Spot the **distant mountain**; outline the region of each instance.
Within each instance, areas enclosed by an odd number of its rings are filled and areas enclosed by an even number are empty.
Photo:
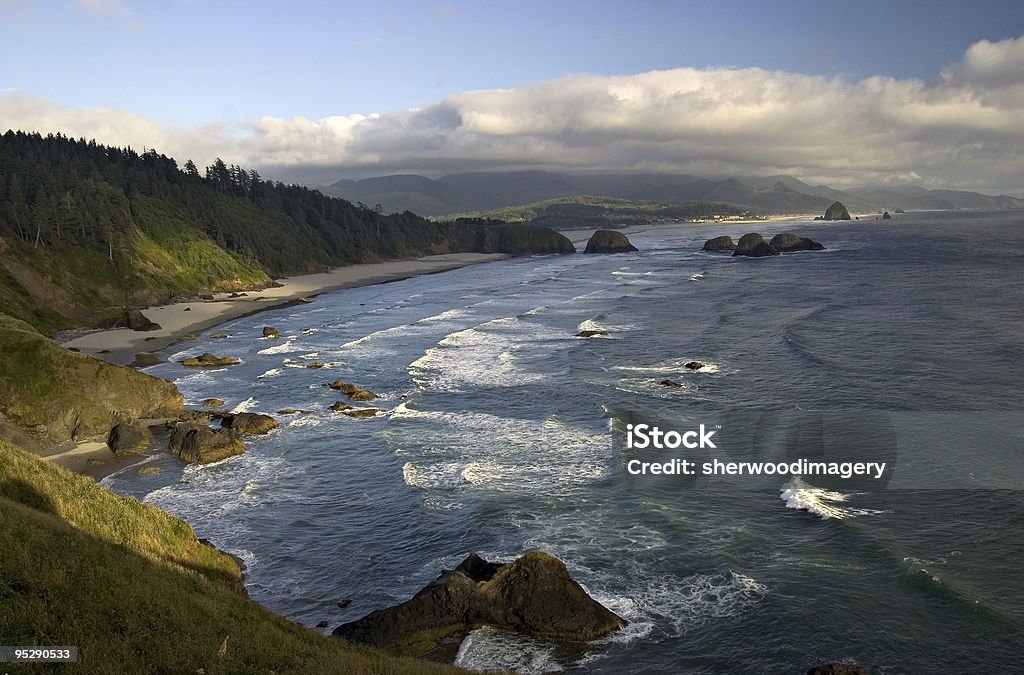
[[[841,201],[854,212],[869,212],[886,209],[1024,208],[1024,200],[1006,196],[992,197],[972,192],[945,190],[930,191],[918,186],[883,187],[873,186],[844,191],[821,185],[813,186],[791,176],[780,175],[763,177],[705,178],[682,174],[607,174],[583,175],[538,171],[484,172],[456,174],[434,179],[413,175],[394,175],[355,181],[344,180],[320,189],[325,193],[373,206],[379,204],[388,212],[411,211],[432,217],[471,212],[488,212],[552,200],[588,196],[674,206],[696,202],[724,204],[762,214],[819,214],[834,201]]]

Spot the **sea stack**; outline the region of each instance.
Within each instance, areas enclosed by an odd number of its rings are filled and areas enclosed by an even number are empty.
[[[703,250],[706,251],[732,251],[736,249],[736,243],[732,240],[731,236],[723,235],[708,240],[704,243]]]
[[[737,244],[733,256],[762,257],[779,255],[779,251],[764,240],[761,234],[755,233],[749,233],[742,236]]]
[[[823,250],[826,248],[820,243],[812,240],[808,238],[800,237],[792,233],[787,232],[775,235],[768,244],[781,252],[810,251],[816,251]]]
[[[605,229],[596,231],[591,237],[588,242],[584,253],[590,254],[595,253],[614,253],[635,252],[639,250],[632,245],[626,236],[618,231]]]
[[[847,207],[840,202],[836,201],[828,207],[824,215],[824,220],[851,220],[851,217]]]

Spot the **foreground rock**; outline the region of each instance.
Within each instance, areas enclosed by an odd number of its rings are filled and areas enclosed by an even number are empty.
[[[221,399],[215,398],[207,398],[202,401],[201,405],[204,407],[215,408],[223,406],[225,402]]]
[[[613,253],[634,252],[638,250],[629,240],[625,235],[618,231],[605,229],[596,231],[590,238],[585,249],[584,253],[590,254],[601,253]]]
[[[125,317],[126,326],[131,330],[140,331],[145,331],[160,330],[161,326],[148,318],[139,309],[131,309],[126,312]]]
[[[766,242],[760,234],[756,233],[748,233],[741,237],[733,253],[733,256],[762,257],[779,255],[779,251]]]
[[[106,443],[115,456],[121,456],[137,454],[148,448],[152,442],[152,436],[147,428],[127,422],[116,424],[109,432]]]
[[[787,232],[775,235],[768,244],[781,252],[814,251],[824,250],[826,248],[820,243],[812,240],[808,238],[800,237],[792,233]]]
[[[279,427],[278,423],[273,417],[264,414],[243,412],[241,413],[231,413],[220,415],[219,416],[223,428],[233,430],[240,434],[265,434]]]
[[[328,385],[333,389],[338,390],[346,394],[350,400],[361,401],[367,401],[377,398],[376,394],[351,383],[339,380]]]
[[[736,245],[730,236],[724,235],[707,240],[704,245],[702,250],[707,251],[730,251],[735,250]]]
[[[232,357],[218,357],[211,353],[207,352],[198,357],[192,357],[182,360],[181,364],[187,367],[211,367],[233,365],[240,363],[239,359]]]
[[[228,429],[215,430],[205,424],[179,423],[172,429],[169,440],[169,449],[173,454],[190,463],[207,464],[245,453],[245,448],[235,431]]]
[[[625,621],[593,599],[570,577],[563,563],[550,555],[537,551],[526,554],[510,564],[490,563],[471,553],[454,571],[445,571],[408,601],[392,608],[375,611],[360,620],[341,625],[332,633],[351,641],[382,647],[402,654],[421,655],[433,649],[444,639],[462,635],[484,625],[518,631],[533,636],[579,641],[596,639],[620,629],[626,625]]]
[[[837,200],[826,209],[823,219],[826,220],[851,220],[851,217],[847,207]]]

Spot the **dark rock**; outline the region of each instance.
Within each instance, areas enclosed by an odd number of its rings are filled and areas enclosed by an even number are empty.
[[[321,621],[316,624],[316,628],[325,628],[329,626],[328,622],[326,621]]]
[[[232,430],[242,434],[258,434],[260,435],[268,433],[279,426],[276,420],[272,417],[264,414],[243,412],[241,413],[231,413],[217,416],[221,419],[221,427]]]
[[[398,653],[414,655],[426,653],[446,638],[465,634],[478,627],[487,625],[521,632],[533,636],[578,641],[600,638],[625,626],[625,621],[594,600],[571,578],[562,562],[542,551],[531,552],[508,564],[489,563],[472,554],[455,571],[445,571],[408,601],[395,607],[376,611],[357,621],[341,625],[332,633],[351,641],[386,648]]]
[[[342,412],[348,410],[352,408],[352,406],[342,401],[338,401],[330,406],[330,410],[337,412]]]
[[[308,304],[312,302],[313,301],[309,299],[304,297],[299,297],[295,299],[295,302],[301,304]]]
[[[215,413],[209,411],[193,410],[184,410],[175,421],[170,422],[168,426],[173,429],[176,424],[181,422],[190,423],[205,423],[210,422],[217,417]]]
[[[632,245],[626,236],[621,232],[614,230],[603,229],[595,232],[590,238],[585,249],[584,253],[590,254],[599,253],[613,253],[634,252],[639,250]]]
[[[247,293],[243,292],[232,292],[228,297],[230,298],[247,297]]]
[[[317,369],[323,368],[327,364],[317,361],[305,365],[306,368]]]
[[[837,200],[826,209],[823,219],[826,220],[850,220],[851,217],[847,207]]]
[[[855,664],[833,663],[813,667],[807,671],[807,675],[871,675],[867,669]]]
[[[153,439],[148,429],[138,425],[126,422],[122,422],[113,427],[109,432],[106,443],[115,456],[120,456],[137,454],[148,448],[151,444]]]
[[[588,338],[598,336],[609,336],[608,331],[600,330],[583,330],[576,334],[577,337]]]
[[[894,211],[895,214],[904,214],[905,212],[905,210],[901,208],[896,208]]]
[[[768,244],[781,252],[812,251],[825,250],[823,245],[808,238],[800,237],[792,233],[787,232],[775,235]]]
[[[179,423],[172,430],[169,440],[169,450],[186,462],[204,464],[215,462],[244,453],[245,449],[236,432],[230,429],[221,429],[215,430],[205,424]]]
[[[208,352],[198,357],[193,357],[182,360],[181,364],[188,367],[210,367],[232,365],[240,363],[239,359],[232,357],[219,357]]]
[[[279,333],[276,328],[267,326],[262,329],[262,334],[264,338],[275,338],[279,337]]]
[[[75,347],[67,347],[68,351],[79,353],[82,351],[79,348]]]
[[[381,412],[379,409],[365,408],[358,409],[354,408],[350,408],[341,412],[348,417],[357,418],[363,418],[374,417]]]
[[[338,380],[330,384],[330,388],[341,391],[347,395],[350,400],[363,401],[372,400],[378,397],[376,394],[368,390],[362,388],[350,383]]]
[[[709,364],[703,362],[697,361],[693,361],[685,363],[683,367],[693,370],[700,370],[700,369],[708,366]]]
[[[210,301],[214,300],[214,295],[210,294],[199,294],[199,298],[206,301]]]
[[[659,384],[669,387],[677,388],[681,388],[683,386],[681,384],[670,379],[666,379],[662,381]]]
[[[347,598],[343,598],[337,602],[337,606],[342,609],[347,608],[351,603],[351,599]]]
[[[228,338],[231,336],[227,333],[222,333],[216,333],[209,335],[209,338],[214,339],[223,339]]]
[[[728,251],[735,250],[736,245],[731,236],[723,235],[707,240],[704,245],[702,250],[707,251]]]
[[[150,320],[143,314],[141,310],[135,309],[130,309],[125,314],[125,326],[133,330],[140,331],[149,331],[162,329],[160,325]]]
[[[779,255],[779,251],[763,240],[763,237],[757,233],[748,233],[741,237],[732,256],[764,257],[769,256]]]
[[[887,211],[885,211],[882,216],[882,219],[891,219],[891,216],[889,212]]]
[[[224,405],[224,401],[220,399],[216,398],[208,398],[202,401],[202,406],[207,407],[220,407]]]
[[[188,312],[188,311],[192,311],[191,308],[192,307],[185,307],[183,311]]]

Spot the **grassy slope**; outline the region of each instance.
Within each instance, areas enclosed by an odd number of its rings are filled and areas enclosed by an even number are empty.
[[[120,419],[168,415],[180,412],[182,400],[173,383],[63,349],[22,321],[0,314],[0,413],[14,425],[33,432],[43,440],[55,442],[104,434]]]
[[[207,673],[256,673],[453,672],[452,668],[416,661],[399,659],[320,635],[271,613],[238,592],[239,570],[233,559],[198,542],[190,526],[152,507],[102,489],[88,479],[54,467],[0,440],[0,584],[0,643],[12,645],[78,645],[81,659],[72,671],[96,673],[194,673],[201,668]],[[3,672],[52,672],[53,666],[6,666]]]

